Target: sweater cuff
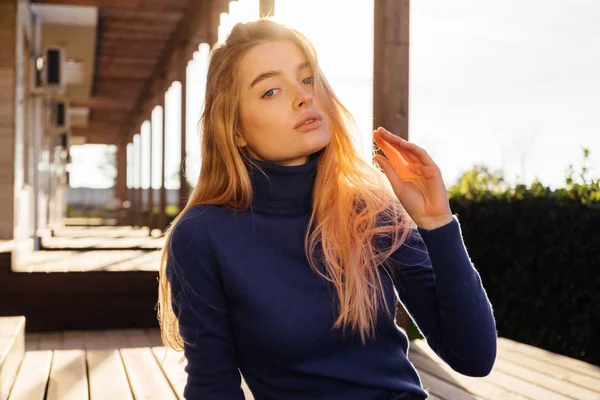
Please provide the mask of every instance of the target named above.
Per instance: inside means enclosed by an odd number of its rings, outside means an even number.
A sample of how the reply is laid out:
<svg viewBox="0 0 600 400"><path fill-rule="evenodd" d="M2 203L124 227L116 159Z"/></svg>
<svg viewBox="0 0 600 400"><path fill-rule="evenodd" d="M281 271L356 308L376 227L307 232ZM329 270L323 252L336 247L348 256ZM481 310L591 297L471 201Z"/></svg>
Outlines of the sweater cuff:
<svg viewBox="0 0 600 400"><path fill-rule="evenodd" d="M427 248L432 265L435 272L437 284L456 286L462 284L467 283L472 281L474 269L466 249L457 217L453 215L452 221L440 227L432 229L417 228Z"/></svg>

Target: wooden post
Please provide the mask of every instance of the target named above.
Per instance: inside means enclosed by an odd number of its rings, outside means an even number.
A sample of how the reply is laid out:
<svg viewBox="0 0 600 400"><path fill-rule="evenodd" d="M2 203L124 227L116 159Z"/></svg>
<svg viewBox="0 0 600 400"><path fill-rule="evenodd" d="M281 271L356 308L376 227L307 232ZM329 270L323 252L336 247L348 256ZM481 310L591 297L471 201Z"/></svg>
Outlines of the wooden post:
<svg viewBox="0 0 600 400"><path fill-rule="evenodd" d="M374 7L374 65L373 107L374 129L383 126L391 132L408 140L409 60L409 0L374 0Z"/></svg>
<svg viewBox="0 0 600 400"><path fill-rule="evenodd" d="M275 0L260 0L259 10L259 14L261 18L265 17L269 17L274 15L274 6Z"/></svg>
<svg viewBox="0 0 600 400"><path fill-rule="evenodd" d="M409 0L374 0L374 65L373 102L373 130L381 126L393 133L407 140L409 135L408 128L409 84ZM397 325L407 331L409 326L409 315L399 301L395 320ZM378 148L378 153L383 155L382 151Z"/></svg>
<svg viewBox="0 0 600 400"><path fill-rule="evenodd" d="M140 131L138 151L137 158L138 156L137 170L139 186L137 189L136 220L136 224L140 229L143 225L143 215L142 211L143 207L143 200L142 177L142 159L143 149L142 136Z"/></svg>
<svg viewBox="0 0 600 400"><path fill-rule="evenodd" d="M179 68L179 80L181 84L181 143L180 172L179 179L180 177L179 200L179 212L181 212L186 206L188 198L188 184L185 176L186 170L186 138L187 132L186 128L187 88L187 67L188 63L187 54L185 51L186 47L182 46L181 51L182 49Z"/></svg>
<svg viewBox="0 0 600 400"><path fill-rule="evenodd" d="M134 226L133 215L135 197L134 196L135 191L134 186L134 164L133 160L134 156L134 151L133 142L131 138L131 141L127 141L127 148L131 143L131 151L127 154L132 158L127 160L127 175L130 181L130 185L127 189L127 193L126 198L129 203L129 207L127 209L123 210L125 222L123 225Z"/></svg>
<svg viewBox="0 0 600 400"><path fill-rule="evenodd" d="M159 206L158 223L158 227L163 233L167 226L166 211L166 199L165 176L165 163L166 159L165 155L166 139L166 104L165 97L163 94L161 102L163 112L162 125L162 135L161 139L162 143L161 152L161 170L160 174L161 178L161 182L159 196Z"/></svg>
<svg viewBox="0 0 600 400"><path fill-rule="evenodd" d="M152 184L152 177L153 159L152 155L153 149L153 135L152 112L150 112L149 125L149 162L149 177L148 200L148 211L147 222L149 230L149 235L150 237L154 225L153 222L153 208L154 200Z"/></svg>
<svg viewBox="0 0 600 400"><path fill-rule="evenodd" d="M122 205L127 198L127 172L128 168L127 163L127 143L119 142L117 149L117 155L116 159L117 169L117 175L115 185L115 197L120 202L116 206L118 211L118 225L124 225L125 221L123 220Z"/></svg>
<svg viewBox="0 0 600 400"><path fill-rule="evenodd" d="M117 175L115 185L115 195L121 202L125 200L127 195L127 147L126 143L119 143L117 149Z"/></svg>

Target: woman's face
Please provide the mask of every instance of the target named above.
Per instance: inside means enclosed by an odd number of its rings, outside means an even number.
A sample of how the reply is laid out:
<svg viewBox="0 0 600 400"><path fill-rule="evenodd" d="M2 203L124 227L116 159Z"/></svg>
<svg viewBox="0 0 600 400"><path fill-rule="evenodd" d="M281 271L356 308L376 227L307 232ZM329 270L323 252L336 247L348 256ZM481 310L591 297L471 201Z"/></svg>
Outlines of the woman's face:
<svg viewBox="0 0 600 400"><path fill-rule="evenodd" d="M331 141L330 120L321 107L318 99L314 95L313 71L300 48L286 39L259 44L250 49L240 61L239 71L240 87L240 107L241 129L236 138L238 146L246 146L250 155L256 159L285 166L301 165L307 162L309 155L322 149ZM315 121L303 124L307 118Z"/></svg>

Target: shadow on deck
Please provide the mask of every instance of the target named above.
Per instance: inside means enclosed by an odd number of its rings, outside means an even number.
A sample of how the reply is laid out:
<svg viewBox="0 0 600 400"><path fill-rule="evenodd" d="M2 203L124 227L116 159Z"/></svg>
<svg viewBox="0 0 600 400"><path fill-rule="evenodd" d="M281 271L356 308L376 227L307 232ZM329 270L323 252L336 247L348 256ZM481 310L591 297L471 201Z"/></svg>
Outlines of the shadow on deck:
<svg viewBox="0 0 600 400"><path fill-rule="evenodd" d="M55 232L54 236L43 238L44 251L19 253L17 258L12 252L0 253L0 315L25 315L28 331L80 330L158 327L155 308L158 296L158 270L163 239L150 237L147 229L134 229L127 227L66 227Z"/></svg>

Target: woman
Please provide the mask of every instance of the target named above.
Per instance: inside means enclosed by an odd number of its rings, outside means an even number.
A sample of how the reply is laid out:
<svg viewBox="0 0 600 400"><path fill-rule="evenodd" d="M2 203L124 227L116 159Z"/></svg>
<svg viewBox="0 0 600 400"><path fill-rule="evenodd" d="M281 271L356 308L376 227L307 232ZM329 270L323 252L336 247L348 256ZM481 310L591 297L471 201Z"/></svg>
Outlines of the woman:
<svg viewBox="0 0 600 400"><path fill-rule="evenodd" d="M464 247L458 221L452 216L440 171L425 151L379 128L372 136L388 157L375 156L388 179L375 167L362 161L351 139L352 118L337 98L319 68L314 48L303 35L267 19L236 25L226 41L211 52L202 122L202 165L199 179L187 204L169 229L160 271L159 314L164 344L184 352L187 359L185 398L203 400L243 400L240 371L256 400L278 399L331 400L423 399L428 396L413 365L407 360L408 342L405 332L395 324L396 304L399 297L432 349L455 370L468 376L485 376L491 371L496 355L495 322L487 295Z"/></svg>

